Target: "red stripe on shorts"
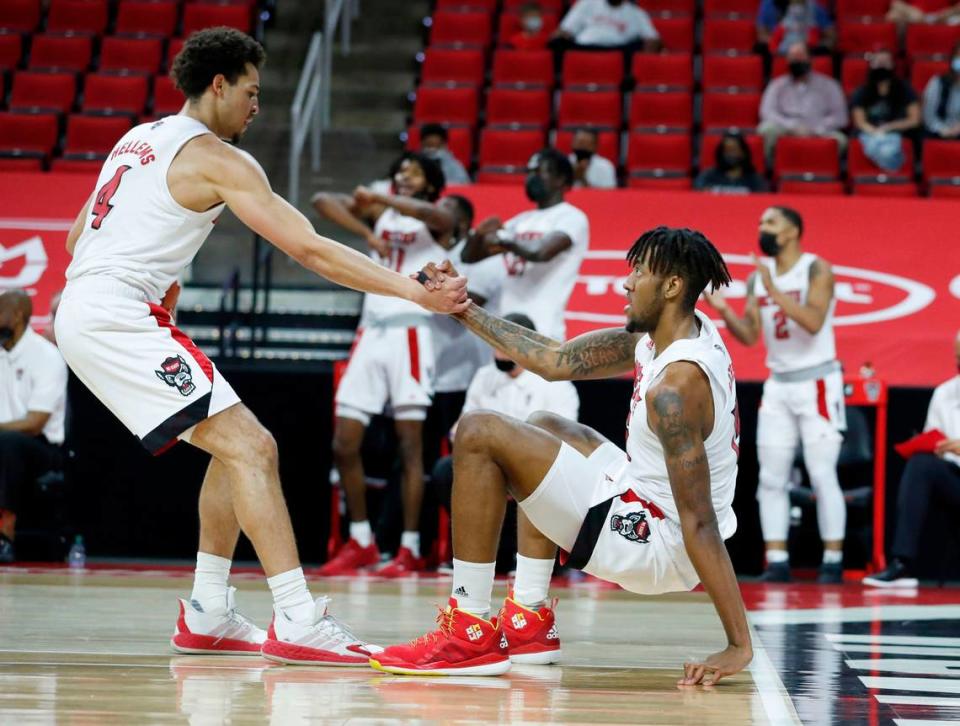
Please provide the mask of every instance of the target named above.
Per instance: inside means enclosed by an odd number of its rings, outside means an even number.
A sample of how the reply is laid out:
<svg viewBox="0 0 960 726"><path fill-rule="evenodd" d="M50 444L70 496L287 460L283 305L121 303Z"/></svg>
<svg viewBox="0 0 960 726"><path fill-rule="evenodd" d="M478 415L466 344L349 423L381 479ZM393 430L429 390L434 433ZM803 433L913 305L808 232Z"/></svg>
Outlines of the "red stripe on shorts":
<svg viewBox="0 0 960 726"><path fill-rule="evenodd" d="M411 375L418 383L420 380L420 371L419 354L417 330L415 327L410 327L407 332Z"/></svg>
<svg viewBox="0 0 960 726"><path fill-rule="evenodd" d="M830 419L829 411L827 406L825 380L819 378L816 382L817 390L817 407L819 415L829 421Z"/></svg>
<svg viewBox="0 0 960 726"><path fill-rule="evenodd" d="M174 325L168 311L159 305L148 303L151 316L154 317L160 327L168 329L175 340L193 356L210 382L213 383L213 364L209 359L196 345L191 339Z"/></svg>

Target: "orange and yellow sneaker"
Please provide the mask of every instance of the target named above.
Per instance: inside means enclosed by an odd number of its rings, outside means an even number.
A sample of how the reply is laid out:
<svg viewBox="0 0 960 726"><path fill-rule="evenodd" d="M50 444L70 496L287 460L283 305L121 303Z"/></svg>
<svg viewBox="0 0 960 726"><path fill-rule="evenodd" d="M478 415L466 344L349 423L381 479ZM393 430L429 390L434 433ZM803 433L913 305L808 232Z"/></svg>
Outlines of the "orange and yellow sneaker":
<svg viewBox="0 0 960 726"><path fill-rule="evenodd" d="M498 617L509 646L509 656L512 663L545 665L557 662L561 655L560 639L555 618L556 599L552 600L549 606L545 605L536 610L524 606L513 599L513 591L509 592Z"/></svg>
<svg viewBox="0 0 960 726"><path fill-rule="evenodd" d="M406 644L391 646L370 658L370 666L377 670L404 675L464 675L489 676L505 674L510 668L507 642L496 616L488 620L459 609L456 599L450 597L447 608L440 611L437 620L439 628Z"/></svg>

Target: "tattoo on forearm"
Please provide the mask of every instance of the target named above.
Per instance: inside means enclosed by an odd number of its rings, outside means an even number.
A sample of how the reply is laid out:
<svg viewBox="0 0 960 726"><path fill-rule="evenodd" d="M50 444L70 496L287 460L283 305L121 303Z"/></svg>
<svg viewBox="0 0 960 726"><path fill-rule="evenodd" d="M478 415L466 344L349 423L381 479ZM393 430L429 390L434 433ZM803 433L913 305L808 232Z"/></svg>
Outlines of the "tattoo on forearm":
<svg viewBox="0 0 960 726"><path fill-rule="evenodd" d="M591 336L569 342L561 348L558 354L558 367L568 368L575 374L584 374L612 367L623 365L634 360L636 344L636 339L625 331L600 331Z"/></svg>
<svg viewBox="0 0 960 726"><path fill-rule="evenodd" d="M653 404L657 417L656 426L657 434L663 445L665 454L669 457L678 457L692 448L691 432L683 417L683 401L680 395L675 391L667 389L659 392L654 397Z"/></svg>
<svg viewBox="0 0 960 726"><path fill-rule="evenodd" d="M679 462L682 470L687 471L691 471L699 468L707 464L707 458L705 453L704 453L691 457L682 457Z"/></svg>

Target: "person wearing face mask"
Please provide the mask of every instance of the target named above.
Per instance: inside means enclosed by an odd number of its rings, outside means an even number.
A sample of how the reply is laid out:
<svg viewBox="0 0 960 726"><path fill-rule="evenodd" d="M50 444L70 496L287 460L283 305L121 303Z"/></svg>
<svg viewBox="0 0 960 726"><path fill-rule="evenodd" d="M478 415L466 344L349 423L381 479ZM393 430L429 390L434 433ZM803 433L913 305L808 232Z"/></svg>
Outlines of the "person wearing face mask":
<svg viewBox="0 0 960 726"><path fill-rule="evenodd" d="M555 47L574 47L578 49L612 49L657 51L660 45L659 35L647 12L628 0L579 0L569 10L554 33L551 44Z"/></svg>
<svg viewBox="0 0 960 726"><path fill-rule="evenodd" d="M869 70L866 83L854 92L850 101L852 124L859 134L866 155L885 171L897 171L904 162L901 141L902 135L912 136L919 129L921 116L919 100L910 85L895 75L893 54L889 51L880 49L869 57Z"/></svg>
<svg viewBox="0 0 960 726"><path fill-rule="evenodd" d="M515 50L542 50L546 48L550 37L549 33L544 29L544 20L541 8L537 3L531 2L523 5L520 10L520 31L510 36L507 45Z"/></svg>
<svg viewBox="0 0 960 726"><path fill-rule="evenodd" d="M952 140L960 137L960 42L954 47L951 57L950 67L944 75L931 77L923 93L923 121L928 135L935 138Z"/></svg>
<svg viewBox="0 0 960 726"><path fill-rule="evenodd" d="M471 180L463 165L452 153L448 147L448 132L442 125L433 123L422 125L420 129L421 151L427 157L439 163L445 179L445 183L449 185L456 185L470 184Z"/></svg>
<svg viewBox="0 0 960 726"><path fill-rule="evenodd" d="M423 489L423 428L433 393L434 354L430 313L405 300L368 293L364 300L360 325L347 369L338 387L335 404L334 460L346 495L350 524L350 537L341 550L318 571L323 576L338 575L377 565L381 559L367 515L365 481L360 449L371 418L388 410L394 422L402 464L403 534L394 560L379 573L385 576L400 576L425 567L420 552L419 522ZM319 215L366 239L374 259L406 277L420 269L424 261L443 257L454 242L455 217L450 208L436 203L446 182L439 164L422 153L407 151L391 167L394 194L382 194L360 186L352 194L316 193L312 202Z"/></svg>
<svg viewBox="0 0 960 726"><path fill-rule="evenodd" d="M758 11L757 22L757 42L766 46L771 54L784 54L794 42L803 42L818 50L829 51L835 46L836 38L835 26L826 9L815 0L763 0Z"/></svg>
<svg viewBox="0 0 960 726"><path fill-rule="evenodd" d="M547 411L571 421L577 421L580 402L576 387L569 381L548 381L522 367L499 352L494 351L494 361L478 369L468 387L461 415L474 411L487 410L504 414L523 421L537 411ZM449 511L453 479L453 456L447 456L437 461L431 476L432 493L437 502ZM505 320L536 332L536 327L530 317L521 313L513 313L503 316ZM451 429L451 442L455 438L456 427L456 423Z"/></svg>
<svg viewBox="0 0 960 726"><path fill-rule="evenodd" d="M924 431L938 430L944 437L931 452L917 453L910 457L904 470L899 485L895 536L891 549L891 561L886 569L863 580L863 584L879 587L917 587L915 567L921 535L927 526L927 518L932 500L948 505L955 519L960 512L960 375L956 375L935 388L929 405ZM954 339L954 362L960 372L960 332Z"/></svg>
<svg viewBox="0 0 960 726"><path fill-rule="evenodd" d="M572 152L569 159L574 169L574 186L579 187L608 189L617 187L616 168L611 161L597 154L599 136L594 129L580 129L575 134L572 140Z"/></svg>
<svg viewBox="0 0 960 726"><path fill-rule="evenodd" d="M726 132L715 149L715 166L701 172L694 182L694 188L698 190L728 193L743 193L762 192L767 190L766 182L761 175L756 172L750 149L742 135L735 132Z"/></svg>
<svg viewBox="0 0 960 726"><path fill-rule="evenodd" d="M767 85L761 100L759 133L763 138L768 162L772 162L777 140L783 135L827 137L836 139L842 152L846 145L846 137L841 130L847 126L848 118L846 101L841 87L835 79L811 70L810 53L805 43L794 43L787 52L789 74L775 78Z"/></svg>
<svg viewBox="0 0 960 726"><path fill-rule="evenodd" d="M500 304L502 309L524 309L540 331L554 339L563 340L566 335L564 315L582 261L589 246L589 224L586 214L563 199L573 182L573 167L565 154L548 147L534 154L528 162L525 189L527 197L537 208L516 215L504 224L496 217L487 218L473 230L461 255L463 261L473 263L494 255L502 255L507 274L503 284Z"/></svg>
<svg viewBox="0 0 960 726"><path fill-rule="evenodd" d="M40 474L62 467L61 445L64 439L67 375L67 367L57 348L30 328L32 306L27 293L21 290L11 290L0 294L0 563L13 562L15 558L14 545L16 516L24 492Z"/></svg>
<svg viewBox="0 0 960 726"><path fill-rule="evenodd" d="M797 211L777 205L764 211L759 224L759 247L765 258L756 260L756 270L747 281L747 297L743 317L738 316L719 293L705 294L704 299L721 315L733 337L746 345L754 345L762 336L767 350L766 363L771 375L764 385L757 426L757 452L760 471L757 497L768 565L762 579L771 583L791 580L787 544L789 525L789 483L798 444L802 443L804 462L817 499L817 519L824 550L818 583L842 583L842 557L846 523L846 509L836 470L843 434L846 427L842 371L836 356L833 322L835 305L833 272L826 260L802 250L803 219Z"/></svg>

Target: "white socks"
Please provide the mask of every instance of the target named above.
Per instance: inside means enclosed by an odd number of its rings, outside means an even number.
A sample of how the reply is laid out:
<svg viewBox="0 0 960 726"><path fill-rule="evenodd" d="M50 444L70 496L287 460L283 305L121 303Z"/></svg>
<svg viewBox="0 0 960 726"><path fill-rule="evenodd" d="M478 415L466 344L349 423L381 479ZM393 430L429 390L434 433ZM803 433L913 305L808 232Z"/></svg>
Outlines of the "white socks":
<svg viewBox="0 0 960 726"><path fill-rule="evenodd" d="M514 598L518 603L527 607L538 607L546 600L554 565L554 559L538 559L526 557L518 553L514 589Z"/></svg>
<svg viewBox="0 0 960 726"><path fill-rule="evenodd" d="M267 578L267 582L273 595L275 606L294 622L302 624L312 624L314 614L314 602L307 587L302 568L298 568Z"/></svg>
<svg viewBox="0 0 960 726"><path fill-rule="evenodd" d="M766 549L766 559L768 564L784 563L789 561L789 555L787 550L773 549Z"/></svg>
<svg viewBox="0 0 960 726"><path fill-rule="evenodd" d="M373 541L373 534L368 520L364 520L360 522L350 522L349 529L350 538L356 540L361 547L368 547Z"/></svg>
<svg viewBox="0 0 960 726"><path fill-rule="evenodd" d="M824 549L822 563L825 564L838 564L842 563L843 552L839 550L830 550Z"/></svg>
<svg viewBox="0 0 960 726"><path fill-rule="evenodd" d="M191 596L191 600L195 602L206 612L217 612L225 609L229 574L232 560L201 552L198 552L194 583Z"/></svg>
<svg viewBox="0 0 960 726"><path fill-rule="evenodd" d="M453 558L453 573L452 596L457 602L460 609L485 618L489 616L491 605L491 596L495 573L495 562L485 563L477 563L467 562Z"/></svg>
<svg viewBox="0 0 960 726"><path fill-rule="evenodd" d="M404 531L401 536L400 546L409 549L415 558L420 558L420 536L419 532L413 531Z"/></svg>

